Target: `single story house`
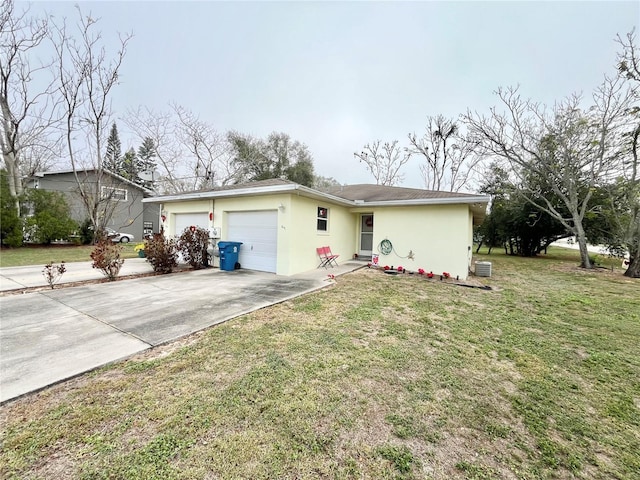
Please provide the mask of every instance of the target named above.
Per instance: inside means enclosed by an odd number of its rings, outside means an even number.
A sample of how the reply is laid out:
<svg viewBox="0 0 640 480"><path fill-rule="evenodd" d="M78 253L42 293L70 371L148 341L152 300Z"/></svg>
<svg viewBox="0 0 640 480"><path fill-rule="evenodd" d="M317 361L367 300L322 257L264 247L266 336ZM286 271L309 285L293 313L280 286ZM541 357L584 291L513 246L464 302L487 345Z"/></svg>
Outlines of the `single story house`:
<svg viewBox="0 0 640 480"><path fill-rule="evenodd" d="M154 192L118 175L105 170L89 169L77 171L78 179L86 188L90 195L95 195L100 197L99 203L102 214L109 218L105 226L121 232L133 234L136 240L142 240L145 234L159 231L159 208L157 204L143 204L143 198L153 196ZM27 188L60 192L64 194L70 207L70 216L80 224L88 218L86 207L79 193L78 183L73 170L63 170L65 171L37 172L28 181Z"/></svg>
<svg viewBox="0 0 640 480"><path fill-rule="evenodd" d="M490 197L486 196L377 185L345 185L323 192L282 179L272 179L245 184L220 187L210 190L145 198L142 202L159 205L161 227L167 236L179 236L186 227L195 226L209 229L211 239L242 242L238 260L243 268L269 272L287 276L314 269L319 265L316 247L330 246L333 254L339 254L339 263L357 257L370 258L377 254L380 265L400 266L416 272L419 268L439 274L446 271L454 277L466 278L471 264L473 227L483 221Z"/></svg>

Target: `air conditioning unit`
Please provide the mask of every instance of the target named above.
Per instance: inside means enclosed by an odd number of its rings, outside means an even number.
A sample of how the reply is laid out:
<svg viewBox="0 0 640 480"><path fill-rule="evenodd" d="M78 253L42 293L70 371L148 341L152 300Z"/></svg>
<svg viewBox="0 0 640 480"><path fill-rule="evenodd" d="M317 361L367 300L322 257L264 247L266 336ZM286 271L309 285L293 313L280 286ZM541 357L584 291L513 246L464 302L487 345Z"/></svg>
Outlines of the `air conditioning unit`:
<svg viewBox="0 0 640 480"><path fill-rule="evenodd" d="M476 261L475 264L475 275L479 277L491 277L491 270L492 266L491 262L485 261Z"/></svg>

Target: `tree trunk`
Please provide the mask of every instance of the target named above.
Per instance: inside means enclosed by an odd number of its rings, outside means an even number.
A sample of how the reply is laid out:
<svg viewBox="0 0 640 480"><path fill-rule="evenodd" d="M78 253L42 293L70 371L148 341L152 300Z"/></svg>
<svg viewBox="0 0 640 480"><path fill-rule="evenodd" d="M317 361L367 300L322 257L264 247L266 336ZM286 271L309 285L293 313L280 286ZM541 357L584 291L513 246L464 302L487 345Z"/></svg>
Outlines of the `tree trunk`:
<svg viewBox="0 0 640 480"><path fill-rule="evenodd" d="M21 216L20 203L20 198L23 192L22 181L18 165L15 159L15 152L4 153L4 161L7 172L8 189L11 196L15 203L14 204L19 217Z"/></svg>
<svg viewBox="0 0 640 480"><path fill-rule="evenodd" d="M625 272L624 271L624 276L632 278L640 278L640 255L636 255L635 257L630 258L630 262L629 266Z"/></svg>
<svg viewBox="0 0 640 480"><path fill-rule="evenodd" d="M585 234L581 219L578 221L576 221L576 214L574 214L574 231L579 248L581 260L580 268L591 269L592 265L590 260L588 251L586 234Z"/></svg>

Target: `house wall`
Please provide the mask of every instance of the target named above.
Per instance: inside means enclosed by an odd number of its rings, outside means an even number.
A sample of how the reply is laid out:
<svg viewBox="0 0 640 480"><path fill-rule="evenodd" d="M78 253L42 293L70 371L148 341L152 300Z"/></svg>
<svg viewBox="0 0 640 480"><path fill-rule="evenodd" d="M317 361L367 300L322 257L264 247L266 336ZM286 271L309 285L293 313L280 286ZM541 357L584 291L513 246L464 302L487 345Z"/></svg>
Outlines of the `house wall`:
<svg viewBox="0 0 640 480"><path fill-rule="evenodd" d="M152 203L142 203L143 213L143 224L146 222L150 222L152 225L153 233L158 233L160 230L160 205ZM134 235L136 235L136 238L142 239L142 236L138 237L137 231ZM141 236L143 233L141 231Z"/></svg>
<svg viewBox="0 0 640 480"><path fill-rule="evenodd" d="M175 218L176 214L185 213L205 213L207 214L213 210L213 200L192 200L194 201L172 202L163 204L162 208L166 213L166 217L165 222L161 224L167 237L178 237L182 232L175 232ZM208 226L211 228L217 219L214 219L214 223L210 221Z"/></svg>
<svg viewBox="0 0 640 480"><path fill-rule="evenodd" d="M197 200L165 203L162 208L167 213L164 228L168 235L175 235L175 215L182 213L206 213L213 212L213 221L209 223L209 227L221 228L220 240L242 240L228 238L227 215L232 212L277 210L278 232L278 244L276 273L280 275L290 275L316 268L319 262L315 248L329 245L333 253L340 255L340 262L351 258L356 248L356 239L357 217L345 207L286 193L280 194L230 198L221 198L213 200ZM317 207L329 208L329 231L320 233L317 228Z"/></svg>
<svg viewBox="0 0 640 480"><path fill-rule="evenodd" d="M105 225L115 230L133 234L137 240L143 239L143 223L146 218L154 218L154 229L158 232L158 206L153 204L142 204L143 191L128 184L123 183L109 175L104 175L100 185L124 189L128 192L126 201L114 201L114 208L110 221ZM33 181L28 187L49 191L55 191L64 193L70 208L70 216L80 224L88 218L87 210L78 192L78 186L74 174L71 172L46 175ZM96 192L96 176L92 174L79 173L79 177L88 185L89 192Z"/></svg>
<svg viewBox="0 0 640 480"><path fill-rule="evenodd" d="M334 254L338 254L340 263L349 260L359 248L360 213L374 213L373 250L380 255L380 265L401 266L414 271L420 268L439 274L446 271L461 278L467 278L471 251L473 218L467 205L439 205L400 207L372 207L353 208L287 193L281 194L164 203L163 208L167 213L164 229L170 236L175 234L175 213L214 213L214 220L208 226L221 228L221 240L243 240L227 238L227 215L231 212L277 210L278 234L277 266L276 274L289 275L315 269L319 263L315 248L329 245ZM329 208L329 228L327 232L317 231L317 207ZM393 251L388 255L382 255L378 249L380 242L385 239L392 241ZM411 250L414 259L406 258Z"/></svg>
<svg viewBox="0 0 640 480"><path fill-rule="evenodd" d="M290 223L290 228L295 233L291 236L292 242L290 247L292 252L289 268L290 274L311 270L317 267L319 263L316 248L326 246L330 246L333 254L339 255L338 264L350 259L356 251L356 245L357 215L353 213L346 207L321 200L316 200L304 197L292 196L292 203ZM328 208L328 231L317 231L317 211L318 207Z"/></svg>
<svg viewBox="0 0 640 480"><path fill-rule="evenodd" d="M379 254L380 265L401 266L413 271L423 268L427 272L432 271L438 275L446 271L454 277L466 278L468 274L468 260L470 253L471 237L468 205L430 205L428 206L392 207L374 208L374 239L374 254ZM393 250L390 254L384 255L379 252L379 244L386 239L392 242ZM413 259L407 258L410 251L413 255Z"/></svg>

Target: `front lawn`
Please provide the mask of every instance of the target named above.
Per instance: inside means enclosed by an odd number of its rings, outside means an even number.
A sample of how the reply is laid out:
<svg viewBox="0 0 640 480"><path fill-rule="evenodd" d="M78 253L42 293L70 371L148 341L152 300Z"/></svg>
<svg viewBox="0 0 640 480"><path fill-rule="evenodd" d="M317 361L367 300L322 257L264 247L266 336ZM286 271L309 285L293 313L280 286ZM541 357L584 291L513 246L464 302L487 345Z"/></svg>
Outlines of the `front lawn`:
<svg viewBox="0 0 640 480"><path fill-rule="evenodd" d="M543 478L638 479L640 459L640 283L615 271L581 271L576 252L554 251L534 260L494 254L476 258L493 261L492 291L455 286L409 274L393 276L366 269L338 278L334 286L245 316L1 407L0 475L4 478L161 479L403 478L534 479Z"/></svg>
<svg viewBox="0 0 640 480"><path fill-rule="evenodd" d="M0 251L0 267L11 267L33 265L45 265L50 262L58 263L63 262L91 261L90 255L94 247L90 246L62 245L51 245L49 246L25 246L18 248L2 248ZM122 244L122 258L130 258L137 257L137 253L134 250L135 243L130 243L126 244Z"/></svg>

